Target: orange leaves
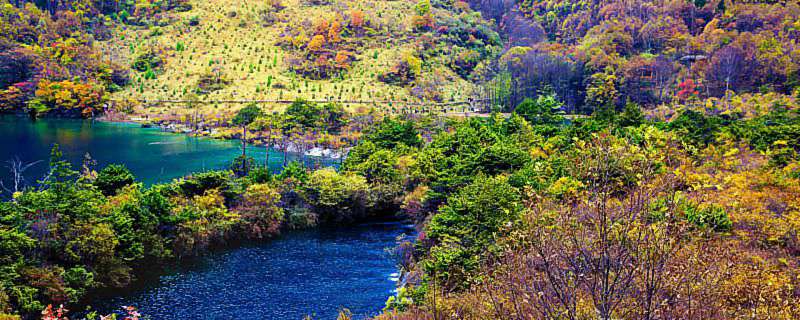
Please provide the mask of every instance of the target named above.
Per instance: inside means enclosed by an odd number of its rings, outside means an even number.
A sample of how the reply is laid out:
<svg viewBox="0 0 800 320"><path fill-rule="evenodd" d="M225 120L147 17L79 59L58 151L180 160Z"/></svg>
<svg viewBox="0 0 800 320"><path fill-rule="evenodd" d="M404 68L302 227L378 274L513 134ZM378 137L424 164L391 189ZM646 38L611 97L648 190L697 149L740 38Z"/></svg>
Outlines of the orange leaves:
<svg viewBox="0 0 800 320"><path fill-rule="evenodd" d="M350 26L353 28L360 28L364 27L366 21L364 12L360 10L353 10L350 14Z"/></svg>
<svg viewBox="0 0 800 320"><path fill-rule="evenodd" d="M324 36L320 35L315 35L308 44L307 49L312 52L317 52L321 51L324 45L326 44L326 40Z"/></svg>
<svg viewBox="0 0 800 320"><path fill-rule="evenodd" d="M340 51L336 52L336 57L334 60L339 68L345 68L345 69L350 67L350 58L353 54L351 52L345 51Z"/></svg>
<svg viewBox="0 0 800 320"><path fill-rule="evenodd" d="M434 20L431 14L425 15L416 15L412 17L412 24L415 30L423 31L430 30L434 27Z"/></svg>
<svg viewBox="0 0 800 320"><path fill-rule="evenodd" d="M67 80L55 82L47 80L43 80L39 83L35 93L36 97L42 102L54 108L61 108L66 110L79 109L85 114L100 109L101 105L104 101L104 87L93 83L80 83Z"/></svg>
<svg viewBox="0 0 800 320"><path fill-rule="evenodd" d="M691 97L699 95L698 87L693 79L688 79L681 82L678 86L679 90L677 94L678 98L682 100L685 100Z"/></svg>
<svg viewBox="0 0 800 320"><path fill-rule="evenodd" d="M310 24L294 25L288 27L281 43L284 48L293 51L291 62L291 69L296 73L316 79L325 79L350 68L356 54L360 52L359 44L352 41L353 33L345 28L353 26L353 20L357 26L366 26L367 22L363 12L354 9L349 17L336 14L325 17L318 17Z"/></svg>
<svg viewBox="0 0 800 320"><path fill-rule="evenodd" d="M341 41L341 33L342 29L341 24L338 20L335 20L331 25L328 31L328 38L331 43L337 43Z"/></svg>

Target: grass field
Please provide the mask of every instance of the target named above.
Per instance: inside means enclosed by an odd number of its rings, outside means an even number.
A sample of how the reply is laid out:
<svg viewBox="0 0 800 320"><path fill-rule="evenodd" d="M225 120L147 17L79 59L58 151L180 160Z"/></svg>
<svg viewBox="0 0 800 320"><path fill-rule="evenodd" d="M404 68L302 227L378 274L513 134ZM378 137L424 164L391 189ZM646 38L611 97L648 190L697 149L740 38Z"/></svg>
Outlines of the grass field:
<svg viewBox="0 0 800 320"><path fill-rule="evenodd" d="M410 95L408 87L393 86L378 81L377 76L395 65L403 53L413 51L416 38L408 21L413 12L414 1L335 1L327 5L311 5L299 0L282 0L283 9L271 16L275 21L264 22L263 13L273 11L269 1L200 0L191 2L193 9L185 12L171 12L161 19L160 26L150 28L131 26L120 27L117 37L99 44L108 58L119 64L131 64L136 56L148 50L159 52L164 62L154 73L131 71L132 84L113 94L112 100L179 100L195 89L202 76L219 77L228 83L217 90L198 95L200 101L240 100L292 100L298 98L313 100L366 100L423 102ZM283 33L289 28L302 28L312 25L315 19L349 14L353 10L361 10L380 30L358 38L359 49L350 69L340 77L323 80L307 80L289 69L286 59L292 53L278 45ZM434 69L445 79L441 86L442 92L448 92L448 99L455 100L462 99L471 89L471 84L453 73L450 69L439 67L433 62L423 66L422 77L430 75ZM158 115L173 115L187 113L186 107L179 104L149 106L137 104L134 112ZM244 105L240 104L209 104L199 107L201 113L207 117L226 117ZM265 104L265 108L278 111L284 106L279 104ZM364 105L349 105L347 109L355 109Z"/></svg>

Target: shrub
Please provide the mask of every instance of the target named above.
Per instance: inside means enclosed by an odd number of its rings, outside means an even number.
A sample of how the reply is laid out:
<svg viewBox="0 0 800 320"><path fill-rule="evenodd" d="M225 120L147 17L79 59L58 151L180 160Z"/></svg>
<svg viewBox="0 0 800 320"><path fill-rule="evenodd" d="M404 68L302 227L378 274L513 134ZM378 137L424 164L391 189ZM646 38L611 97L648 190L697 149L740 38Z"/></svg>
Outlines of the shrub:
<svg viewBox="0 0 800 320"><path fill-rule="evenodd" d="M535 100L528 98L526 99L515 108L514 112L527 120L532 125L556 125L561 124L565 119L556 113L562 109L562 104L552 95L547 96L538 96Z"/></svg>
<svg viewBox="0 0 800 320"><path fill-rule="evenodd" d="M323 111L323 107L315 103L301 99L297 99L286 109L285 113L287 116L288 120L292 125L303 128L314 128L322 122Z"/></svg>
<svg viewBox="0 0 800 320"><path fill-rule="evenodd" d="M511 142L503 140L496 143L487 148L483 149L479 158L479 165L484 173L493 175L496 174L522 168L530 159L530 158L526 151Z"/></svg>
<svg viewBox="0 0 800 320"><path fill-rule="evenodd" d="M705 146L714 140L723 122L721 118L714 116L706 116L698 111L686 110L681 113L678 117L669 123L669 128L672 130L685 141L696 146Z"/></svg>
<svg viewBox="0 0 800 320"><path fill-rule="evenodd" d="M36 247L36 241L25 234L25 233L13 230L0 229L0 264L5 265L15 263L24 257L24 254Z"/></svg>
<svg viewBox="0 0 800 320"><path fill-rule="evenodd" d="M332 221L342 222L343 221L352 221L357 218L366 216L372 204L369 197L369 186L365 178L352 174L341 174L330 168L326 168L320 170L314 171L309 178L308 186L305 191L305 197L322 219Z"/></svg>
<svg viewBox="0 0 800 320"><path fill-rule="evenodd" d="M182 194L186 196L192 196L201 195L209 190L216 189L223 189L227 187L230 181L231 175L231 171L207 171L209 172L197 173L192 175L177 182L176 185Z"/></svg>
<svg viewBox="0 0 800 320"><path fill-rule="evenodd" d="M272 180L272 176L271 172L269 168L265 166L258 166L253 168L248 172L247 179L252 183L258 184L261 183L267 183Z"/></svg>
<svg viewBox="0 0 800 320"><path fill-rule="evenodd" d="M687 221L701 228L708 228L715 231L727 231L731 230L732 224L730 218L724 208L715 205L699 206L690 204L685 206L683 211Z"/></svg>
<svg viewBox="0 0 800 320"><path fill-rule="evenodd" d="M140 72L144 72L148 70L152 70L157 68L161 66L163 62L162 58L156 54L153 50L149 50L136 56L133 60L131 67L135 70Z"/></svg>
<svg viewBox="0 0 800 320"><path fill-rule="evenodd" d="M75 267L67 270L62 275L65 283L68 287L67 290L70 296L70 300L76 301L86 293L86 290L96 286L94 274L82 267Z"/></svg>
<svg viewBox="0 0 800 320"><path fill-rule="evenodd" d="M290 229L303 229L315 227L318 223L318 216L312 211L305 207L294 207L287 209L287 224Z"/></svg>
<svg viewBox="0 0 800 320"><path fill-rule="evenodd" d="M229 169L238 177L243 177L248 176L250 172L255 166L255 160L251 157L242 155L238 155L231 163Z"/></svg>
<svg viewBox="0 0 800 320"><path fill-rule="evenodd" d="M510 226L517 221L522 210L520 192L509 184L507 178L502 176L492 178L478 177L475 181L447 199L447 204L440 208L437 214L433 216L426 229L426 236L437 244L431 252L434 258L431 262L427 262L429 268L437 269L439 274L445 274L449 276L447 284L451 286L459 286L476 267L479 260L495 248L494 240L508 231Z"/></svg>
<svg viewBox="0 0 800 320"><path fill-rule="evenodd" d="M83 115L88 116L94 112L102 109L102 104L105 100L104 93L104 87L96 83L87 82L85 83L66 80L54 82L47 80L42 80L38 84L35 92L36 98L28 102L28 107L40 113L55 109L60 110L75 110L80 111Z"/></svg>
<svg viewBox="0 0 800 320"><path fill-rule="evenodd" d="M634 102L629 100L625 105L623 111L620 115L618 119L618 124L623 127L632 126L638 126L645 121L644 116L640 106Z"/></svg>
<svg viewBox="0 0 800 320"><path fill-rule="evenodd" d="M402 145L412 147L416 147L422 144L418 131L415 129L412 121L397 120L388 118L386 118L368 135L367 139L372 142L380 148L387 149L392 149Z"/></svg>
<svg viewBox="0 0 800 320"><path fill-rule="evenodd" d="M209 72L202 74L199 78L196 85L198 93L203 94L207 94L216 91L222 90L232 82L225 78L219 68L215 68L215 69Z"/></svg>
<svg viewBox="0 0 800 320"><path fill-rule="evenodd" d="M243 197L243 202L238 210L244 221L244 226L245 231L250 237L257 238L261 238L278 233L280 227L284 219L284 212L282 208L278 207L281 197L277 191L266 184L255 184L247 188Z"/></svg>
<svg viewBox="0 0 800 320"><path fill-rule="evenodd" d="M302 165L302 164L294 160L284 167L281 173L276 176L277 181L285 181L286 179L290 179L300 183L305 183L308 179L308 172Z"/></svg>
<svg viewBox="0 0 800 320"><path fill-rule="evenodd" d="M390 150L382 149L369 154L367 158L357 164L347 167L351 170L365 177L370 183L378 183L376 182L391 184L399 182L400 174L399 170L396 168L397 160L397 155Z"/></svg>
<svg viewBox="0 0 800 320"><path fill-rule="evenodd" d="M123 165L117 165L113 164L106 167L99 172L95 181L94 184L104 195L108 196L116 194L118 190L126 186L134 183L135 178L131 171Z"/></svg>
<svg viewBox="0 0 800 320"><path fill-rule="evenodd" d="M769 160L770 165L780 167L786 166L793 161L798 159L798 153L795 149L795 147L800 147L800 144L794 146L790 146L788 141L782 140L778 140L773 143L772 148L768 150Z"/></svg>

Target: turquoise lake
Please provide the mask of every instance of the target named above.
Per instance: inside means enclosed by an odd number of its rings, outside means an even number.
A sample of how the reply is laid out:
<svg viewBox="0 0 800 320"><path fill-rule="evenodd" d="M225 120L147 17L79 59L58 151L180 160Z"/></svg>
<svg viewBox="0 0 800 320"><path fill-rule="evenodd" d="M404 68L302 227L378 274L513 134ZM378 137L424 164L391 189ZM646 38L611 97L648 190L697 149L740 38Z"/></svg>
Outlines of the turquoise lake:
<svg viewBox="0 0 800 320"><path fill-rule="evenodd" d="M108 164L115 163L124 164L136 175L137 179L148 184L164 182L195 172L213 169L226 168L235 157L241 153L241 144L237 141L228 141L164 132L157 128L140 128L137 124L104 122L75 119L40 119L33 122L26 117L6 115L0 117L0 176L8 185L10 175L5 166L7 161L17 158L26 163L41 161L25 172L26 181L32 184L42 177L47 169L47 162L52 145L58 143L66 158L79 167L83 156L88 152L98 163L98 169ZM250 146L247 153L262 165L265 161L266 147ZM270 168L278 171L283 164L283 154L272 149L270 153ZM337 163L332 160L324 161L319 158L306 157L306 162L311 166ZM299 155L289 153L289 161L299 160Z"/></svg>

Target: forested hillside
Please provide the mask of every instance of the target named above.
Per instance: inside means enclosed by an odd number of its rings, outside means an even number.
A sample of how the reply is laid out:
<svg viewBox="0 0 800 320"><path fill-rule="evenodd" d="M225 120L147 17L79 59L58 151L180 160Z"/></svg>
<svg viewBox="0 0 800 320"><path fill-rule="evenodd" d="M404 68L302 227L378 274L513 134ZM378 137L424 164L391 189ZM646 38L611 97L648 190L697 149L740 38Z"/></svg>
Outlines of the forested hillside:
<svg viewBox="0 0 800 320"><path fill-rule="evenodd" d="M609 105L620 107L629 100L639 104L653 106L696 98L723 97L728 92L775 92L791 94L798 85L798 67L800 59L797 41L800 36L800 6L794 1L737 1L715 0L678 1L666 0L644 1L613 0L599 1L569 0L565 1L535 0L514 1L498 0L484 0L473 4L487 16L498 20L509 41L497 67L515 97L514 106L526 96L547 91L553 92L573 109L589 111ZM520 36L542 40L532 45L514 40ZM520 28L521 20L533 22L534 28Z"/></svg>
<svg viewBox="0 0 800 320"><path fill-rule="evenodd" d="M729 0L543 1L481 0L463 1L271 1L258 2L192 1L44 1L37 4L13 0L3 6L3 76L1 80L3 108L18 110L82 109L86 114L102 109L103 102L114 100L119 111L159 115L174 114L187 105L152 104L153 110L145 110L137 101L172 100L191 101L274 100L387 101L432 103L489 99L480 106L509 112L526 97L553 93L565 106L566 112L590 113L599 108L621 107L628 101L651 107L735 93L792 93L799 83L797 39L800 32L800 9L794 1L733 2ZM229 118L238 106L221 103L203 103L203 114L212 118ZM383 106L382 111L399 112L397 105Z"/></svg>
<svg viewBox="0 0 800 320"><path fill-rule="evenodd" d="M69 1L37 6L21 1L5 4L3 17L5 57L2 68L10 70L2 81L4 108L44 113L51 109L68 110L80 109L87 115L100 110L105 102L114 101L115 111L160 115L183 111L185 105L155 105L160 108L144 110L141 101L181 100L202 102L204 115L213 118L229 118L241 106L205 102L231 100L306 100L427 102L464 101L474 92L473 73L480 64L490 61L502 51L502 39L494 30L494 25L464 3L433 5L427 1L269 1L252 3L235 1L142 1L134 3L109 1Z"/></svg>
<svg viewBox="0 0 800 320"><path fill-rule="evenodd" d="M798 228L800 174L798 161L800 131L797 100L772 100L766 104L739 105L746 116L717 115L712 111L681 110L671 122L645 120L640 110L629 104L624 112L575 120L569 124L548 110L553 102L543 98L525 101L511 118L470 119L452 123L418 148L414 140L394 139L389 135L371 135L352 151L343 168L361 173L374 184L403 186L405 194L398 198L404 213L418 220L421 231L415 242L401 245L405 271L404 286L395 297L390 297L381 319L760 319L767 318L794 319L800 316ZM537 113L519 112L523 105Z"/></svg>

